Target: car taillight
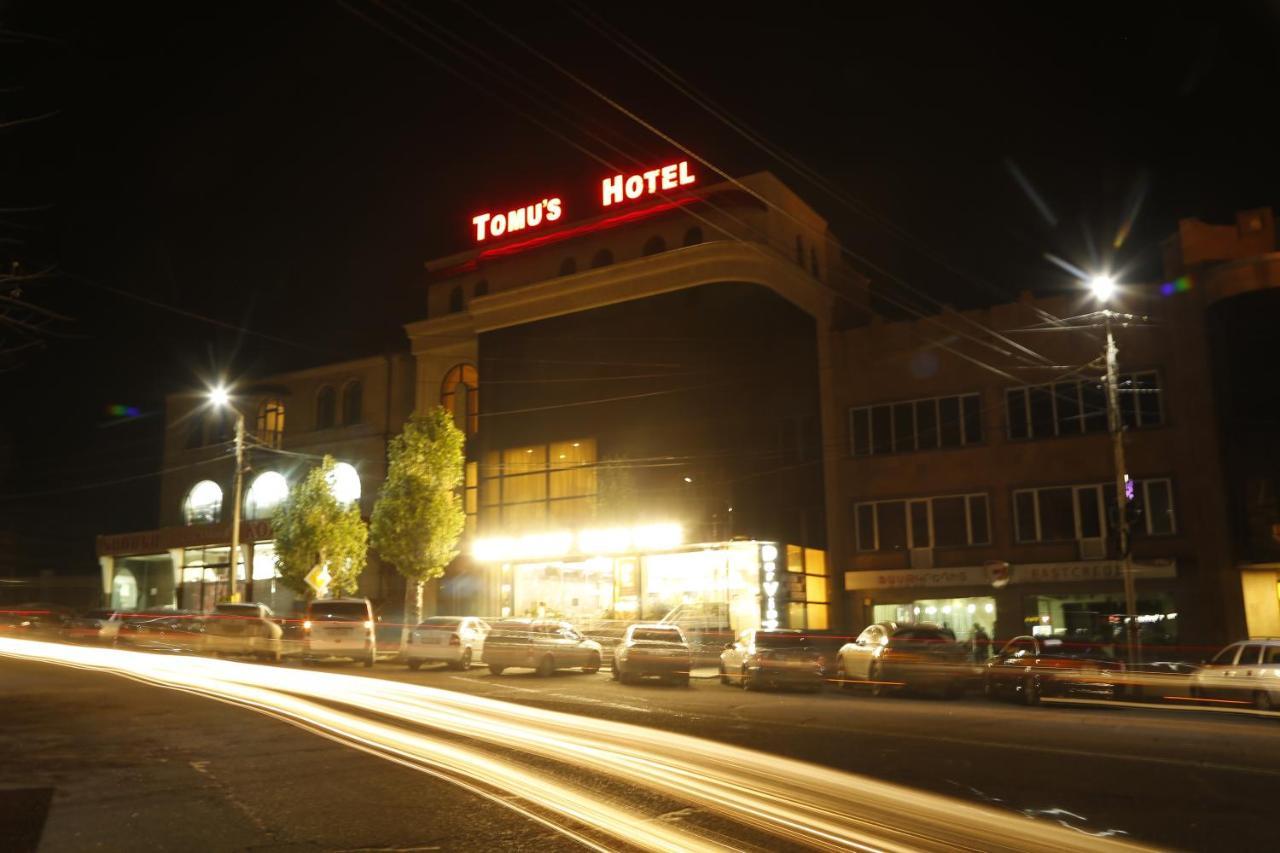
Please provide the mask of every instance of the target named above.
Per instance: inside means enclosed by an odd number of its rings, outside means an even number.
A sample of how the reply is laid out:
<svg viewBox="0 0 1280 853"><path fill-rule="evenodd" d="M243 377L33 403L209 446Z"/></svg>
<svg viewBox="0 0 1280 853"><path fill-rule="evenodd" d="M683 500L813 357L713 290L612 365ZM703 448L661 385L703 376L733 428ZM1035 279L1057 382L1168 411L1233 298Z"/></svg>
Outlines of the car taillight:
<svg viewBox="0 0 1280 853"><path fill-rule="evenodd" d="M456 633L452 634L451 633L449 645L454 646L460 645L460 636Z"/></svg>

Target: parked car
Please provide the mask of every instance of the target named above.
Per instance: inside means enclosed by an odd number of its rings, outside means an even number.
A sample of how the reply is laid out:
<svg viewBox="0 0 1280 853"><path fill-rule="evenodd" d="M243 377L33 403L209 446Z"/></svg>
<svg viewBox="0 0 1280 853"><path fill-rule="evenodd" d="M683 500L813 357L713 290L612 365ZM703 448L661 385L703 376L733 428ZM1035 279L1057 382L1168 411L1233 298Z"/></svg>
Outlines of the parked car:
<svg viewBox="0 0 1280 853"><path fill-rule="evenodd" d="M539 676L549 676L557 669L580 667L584 673L595 673L601 668L602 648L599 643L586 638L569 623L549 620L517 619L496 623L486 638L482 657L493 675L500 675L508 668L533 668Z"/></svg>
<svg viewBox="0 0 1280 853"><path fill-rule="evenodd" d="M1019 636L1009 641L997 656L988 661L984 677L984 691L989 698L1016 698L1029 705L1038 704L1043 696L1074 696L1098 698L1114 698L1121 694L1121 685L1125 677L1123 663L1108 654L1100 647L1086 643L1066 643L1062 639Z"/></svg>
<svg viewBox="0 0 1280 853"><path fill-rule="evenodd" d="M874 695L883 695L896 690L937 690L950 697L960 696L974 671L968 649L956 640L953 632L939 626L925 623L899 626L894 623L878 623L866 628L854 642L845 644L838 652L836 679L844 687L866 684Z"/></svg>
<svg viewBox="0 0 1280 853"><path fill-rule="evenodd" d="M216 604L213 612L205 619L204 632L204 652L216 655L240 655L261 657L278 663L283 655L283 629L275 620L274 614L267 605L259 603L242 603L225 602Z"/></svg>
<svg viewBox="0 0 1280 853"><path fill-rule="evenodd" d="M655 676L661 679L685 686L689 684L692 661L690 647L681 629L673 624L648 624L642 623L628 626L619 644L615 647L612 673L613 679L625 684L646 677Z"/></svg>
<svg viewBox="0 0 1280 853"><path fill-rule="evenodd" d="M376 662L375 620L371 602L366 598L314 599L308 602L305 619L303 623L304 641L303 657L307 660L336 657L348 658L369 668Z"/></svg>
<svg viewBox="0 0 1280 853"><path fill-rule="evenodd" d="M1227 646L1192 675L1191 691L1193 696L1209 699L1225 700L1251 704L1255 709L1268 711L1280 709L1280 638L1251 638Z"/></svg>
<svg viewBox="0 0 1280 853"><path fill-rule="evenodd" d="M25 637L33 636L32 622L27 614L13 610L0 611L0 633L10 636Z"/></svg>
<svg viewBox="0 0 1280 853"><path fill-rule="evenodd" d="M808 636L798 630L790 629L763 630L759 629L746 629L741 631L736 642L727 644L720 657L720 679L722 684L738 684L748 690L769 686L774 687L794 686L816 692L821 689L825 675L822 655Z"/></svg>
<svg viewBox="0 0 1280 853"><path fill-rule="evenodd" d="M411 632L406 650L408 668L418 670L424 662L444 662L456 670L468 670L474 660L479 660L483 654L485 639L490 631L488 623L477 617L458 617L438 616L425 619Z"/></svg>
<svg viewBox="0 0 1280 853"><path fill-rule="evenodd" d="M202 614L186 611L169 611L160 613L126 613L116 634L116 646L138 649L184 653L196 653L203 649L203 626Z"/></svg>
<svg viewBox="0 0 1280 853"><path fill-rule="evenodd" d="M106 609L104 610L89 610L68 619L62 627L62 638L67 642L96 643L111 645L115 643L116 636L123 621L123 614L114 610Z"/></svg>

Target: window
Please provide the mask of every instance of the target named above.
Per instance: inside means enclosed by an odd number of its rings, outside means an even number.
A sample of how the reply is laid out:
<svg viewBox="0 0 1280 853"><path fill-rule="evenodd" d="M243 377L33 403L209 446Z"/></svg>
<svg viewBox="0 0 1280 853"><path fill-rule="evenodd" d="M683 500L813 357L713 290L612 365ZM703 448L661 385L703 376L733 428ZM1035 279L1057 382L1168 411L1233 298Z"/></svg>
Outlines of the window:
<svg viewBox="0 0 1280 853"><path fill-rule="evenodd" d="M594 440L585 438L542 445L524 446L486 452L480 470L480 524L483 529L513 531L575 526L592 519L596 506L597 487L596 446Z"/></svg>
<svg viewBox="0 0 1280 853"><path fill-rule="evenodd" d="M566 257L561 263L559 275L562 276L566 276L571 275L577 272L577 266L576 259L572 257Z"/></svg>
<svg viewBox="0 0 1280 853"><path fill-rule="evenodd" d="M278 449L282 446L282 440L284 428L284 416L285 412L283 403L277 399L269 399L263 401L258 408L256 433L259 441L270 447Z"/></svg>
<svg viewBox="0 0 1280 853"><path fill-rule="evenodd" d="M1106 394L1103 383L1095 380L1084 380L1008 389L1006 395L1008 434L1011 439L1022 439L1104 432L1108 429ZM1156 426L1162 424L1162 403L1158 374L1154 371L1139 372L1118 376L1121 415L1124 423L1128 428Z"/></svg>
<svg viewBox="0 0 1280 853"><path fill-rule="evenodd" d="M598 251L593 257L591 263L591 268L598 268L610 265L614 262L613 252L606 248Z"/></svg>
<svg viewBox="0 0 1280 853"><path fill-rule="evenodd" d="M315 423L316 429L327 429L334 427L336 415L336 393L332 386L325 385L321 387L317 394Z"/></svg>
<svg viewBox="0 0 1280 853"><path fill-rule="evenodd" d="M247 495L245 503L245 516L249 519L259 519L270 518L278 506L288 495L288 484L283 475L274 471L265 471L254 478Z"/></svg>
<svg viewBox="0 0 1280 853"><path fill-rule="evenodd" d="M184 522L189 525L204 523L216 523L220 519L222 503L222 490L215 481L205 480L197 483L192 487L184 501L183 506Z"/></svg>
<svg viewBox="0 0 1280 853"><path fill-rule="evenodd" d="M855 521L858 551L888 551L920 548L972 546L990 544L987 496L981 493L893 501L881 501L856 504Z"/></svg>
<svg viewBox="0 0 1280 853"><path fill-rule="evenodd" d="M666 251L666 244L664 239L659 235L654 235L645 242L642 248L642 255L647 256L657 254Z"/></svg>
<svg viewBox="0 0 1280 853"><path fill-rule="evenodd" d="M358 380L351 380L344 385L342 395L342 422L344 427L358 424L362 422L363 408L363 390L362 383Z"/></svg>
<svg viewBox="0 0 1280 853"><path fill-rule="evenodd" d="M1261 645L1252 644L1246 645L1241 653L1238 663L1241 665L1256 664L1260 662L1262 649Z"/></svg>
<svg viewBox="0 0 1280 853"><path fill-rule="evenodd" d="M358 471L349 463L340 461L335 463L330 473L326 479L330 490L336 500L341 504L346 505L357 502L360 498L362 493L362 486Z"/></svg>
<svg viewBox="0 0 1280 853"><path fill-rule="evenodd" d="M700 227L694 225L686 231L683 238L683 245L687 247L699 244L703 241L703 233Z"/></svg>
<svg viewBox="0 0 1280 853"><path fill-rule="evenodd" d="M488 295L489 291L489 285L487 281L482 279L475 284L473 291L473 297L480 297Z"/></svg>
<svg viewBox="0 0 1280 853"><path fill-rule="evenodd" d="M449 313L459 313L463 311L465 307L465 299L462 287L463 286L459 285L454 287L450 293L449 302Z"/></svg>
<svg viewBox="0 0 1280 853"><path fill-rule="evenodd" d="M475 367L469 364L459 364L449 370L442 381L440 401L442 406L454 416L455 423L462 432L469 437L478 431L478 373Z"/></svg>
<svg viewBox="0 0 1280 853"><path fill-rule="evenodd" d="M980 397L977 393L958 396L922 399L850 409L850 426L852 453L856 456L964 446L979 443L982 439Z"/></svg>
<svg viewBox="0 0 1280 853"><path fill-rule="evenodd" d="M187 427L184 443L184 449L189 450L199 449L203 444L203 423L197 416Z"/></svg>
<svg viewBox="0 0 1280 853"><path fill-rule="evenodd" d="M1106 537L1111 529L1116 515L1116 500L1114 483L1095 484L1020 490L1014 491L1015 524L1016 537L1019 542L1050 542ZM1171 480L1165 479L1136 480L1131 510L1130 535L1134 537L1171 535L1176 533Z"/></svg>

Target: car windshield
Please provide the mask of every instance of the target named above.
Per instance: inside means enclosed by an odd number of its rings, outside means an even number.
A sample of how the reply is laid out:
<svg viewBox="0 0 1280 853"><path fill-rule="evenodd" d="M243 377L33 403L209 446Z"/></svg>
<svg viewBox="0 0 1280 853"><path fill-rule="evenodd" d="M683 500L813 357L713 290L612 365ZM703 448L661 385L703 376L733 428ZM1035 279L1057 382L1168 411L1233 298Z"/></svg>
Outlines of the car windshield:
<svg viewBox="0 0 1280 853"><path fill-rule="evenodd" d="M309 612L312 621L365 621L369 620L368 607L364 602L328 601L318 601L311 604Z"/></svg>
<svg viewBox="0 0 1280 853"><path fill-rule="evenodd" d="M679 643L683 642L683 638L678 631L674 629L658 628L644 628L634 630L632 637L633 640L639 642L647 641L654 642L666 642Z"/></svg>
<svg viewBox="0 0 1280 853"><path fill-rule="evenodd" d="M422 621L418 627L427 629L436 628L457 628L462 622L461 618L453 617L433 617Z"/></svg>

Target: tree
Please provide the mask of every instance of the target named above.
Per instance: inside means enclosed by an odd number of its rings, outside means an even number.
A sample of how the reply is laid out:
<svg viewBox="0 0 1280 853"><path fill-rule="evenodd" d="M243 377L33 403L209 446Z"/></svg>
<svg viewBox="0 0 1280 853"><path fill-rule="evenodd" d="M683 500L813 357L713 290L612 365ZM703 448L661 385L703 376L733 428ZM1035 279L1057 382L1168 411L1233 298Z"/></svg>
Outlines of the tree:
<svg viewBox="0 0 1280 853"><path fill-rule="evenodd" d="M313 468L276 510L272 519L278 565L282 581L297 592L310 593L304 578L315 566L327 564L332 577L329 588L337 596L354 594L358 586L358 577L365 567L367 556L368 530L363 521L357 501L343 506L334 495L331 485L335 460L326 454L320 466Z"/></svg>
<svg viewBox="0 0 1280 853"><path fill-rule="evenodd" d="M409 627L420 622L423 583L442 576L446 567L458 554L457 546L465 523L465 515L458 489L462 482L464 461L463 446L465 438L446 409L437 406L424 415L412 415L401 433L390 441L388 453L388 472L371 517L371 541L381 558L392 564L406 579L405 624L402 628L402 646L407 639Z"/></svg>

